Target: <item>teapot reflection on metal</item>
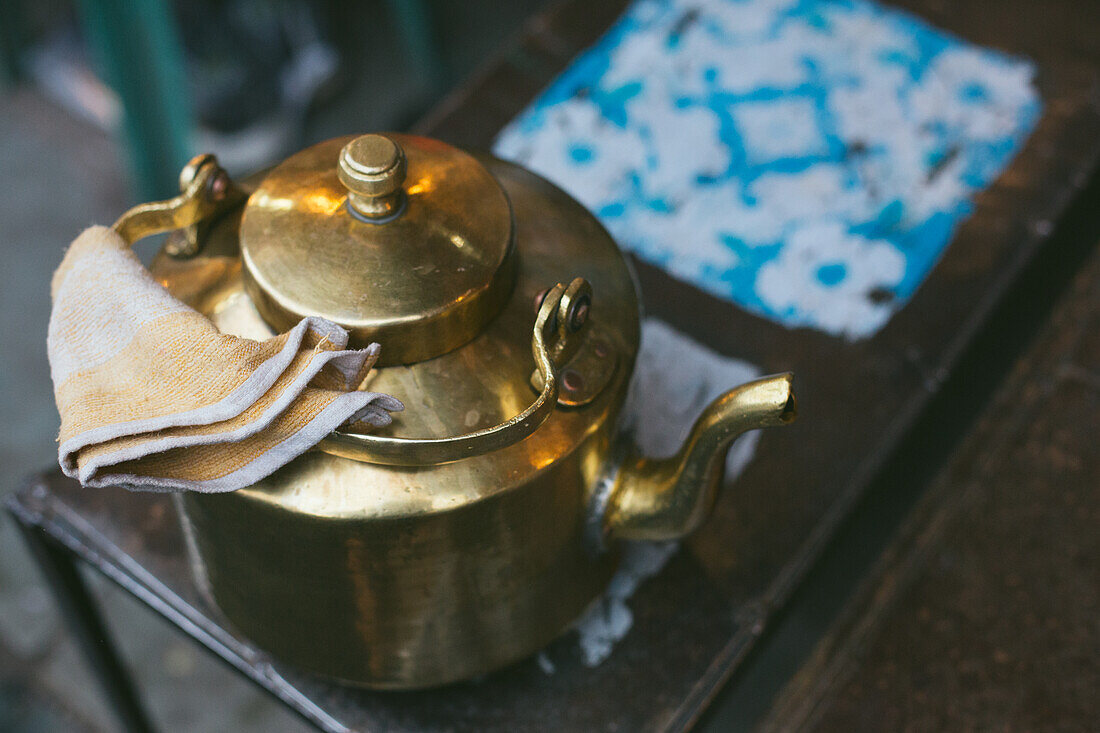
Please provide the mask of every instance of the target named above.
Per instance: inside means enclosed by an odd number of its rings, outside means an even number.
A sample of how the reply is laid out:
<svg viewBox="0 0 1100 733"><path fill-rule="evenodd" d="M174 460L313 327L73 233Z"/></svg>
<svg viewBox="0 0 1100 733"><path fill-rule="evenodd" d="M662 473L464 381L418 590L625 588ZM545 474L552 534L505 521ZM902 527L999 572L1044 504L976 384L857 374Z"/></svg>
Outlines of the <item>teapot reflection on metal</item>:
<svg viewBox="0 0 1100 733"><path fill-rule="evenodd" d="M642 456L615 430L639 347L639 301L628 264L598 220L564 192L520 166L421 137L393 134L331 140L308 148L265 173L234 183L209 155L197 157L183 170L179 197L133 208L114 227L128 241L175 229L153 263L152 272L172 293L212 319L226 333L262 339L308 315L325 317L350 330L353 345L379 341L383 355L368 388L398 396L408 407L388 428L367 435L341 428L307 453L252 487L228 494L184 494L179 500L194 570L211 599L239 631L280 659L328 677L372 688L421 688L477 676L532 654L568 626L601 593L616 567L620 539L675 539L693 531L711 511L731 442L746 430L789 423L796 414L790 374L762 378L724 393L704 410L675 456L659 459Z"/></svg>

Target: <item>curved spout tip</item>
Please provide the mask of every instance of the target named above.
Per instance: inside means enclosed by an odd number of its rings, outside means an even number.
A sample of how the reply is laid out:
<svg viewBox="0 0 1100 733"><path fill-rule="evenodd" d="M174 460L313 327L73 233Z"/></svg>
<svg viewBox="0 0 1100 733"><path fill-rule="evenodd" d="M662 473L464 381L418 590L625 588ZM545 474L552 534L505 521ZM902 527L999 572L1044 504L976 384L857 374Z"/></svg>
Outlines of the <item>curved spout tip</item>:
<svg viewBox="0 0 1100 733"><path fill-rule="evenodd" d="M767 427L789 424L797 418L797 402L792 388L793 372L784 373L755 380L728 392L723 397L728 395L737 402L738 406L746 412L756 414L759 424L755 427ZM744 419L750 419L746 414Z"/></svg>
<svg viewBox="0 0 1100 733"><path fill-rule="evenodd" d="M797 418L797 402L792 389L793 374L789 372L758 379L726 392L711 403L696 421L688 437L675 456L665 459L651 459L634 455L628 456L614 478L604 517L605 535L623 539L665 540L679 538L693 531L707 517L722 479L726 453L733 440L748 430L789 424Z"/></svg>

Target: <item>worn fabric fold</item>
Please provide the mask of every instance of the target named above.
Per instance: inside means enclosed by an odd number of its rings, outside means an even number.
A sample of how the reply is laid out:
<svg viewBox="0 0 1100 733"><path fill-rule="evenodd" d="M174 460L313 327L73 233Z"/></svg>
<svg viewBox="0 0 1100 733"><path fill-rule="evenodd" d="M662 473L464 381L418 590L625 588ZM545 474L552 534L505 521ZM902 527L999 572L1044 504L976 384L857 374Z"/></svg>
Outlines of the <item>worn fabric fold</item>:
<svg viewBox="0 0 1100 733"><path fill-rule="evenodd" d="M54 276L51 289L53 304L46 343L60 419L59 463L64 473L91 487L114 485L147 490L231 491L251 485L310 448L339 425L355 422L357 429L390 424L390 412L404 409L399 401L388 395L358 389L381 353L378 343L363 349L347 349L348 333L340 326L321 318L305 318L289 331L261 342L221 333L209 319L173 297L149 272L114 231L103 227L91 227L73 242Z"/></svg>

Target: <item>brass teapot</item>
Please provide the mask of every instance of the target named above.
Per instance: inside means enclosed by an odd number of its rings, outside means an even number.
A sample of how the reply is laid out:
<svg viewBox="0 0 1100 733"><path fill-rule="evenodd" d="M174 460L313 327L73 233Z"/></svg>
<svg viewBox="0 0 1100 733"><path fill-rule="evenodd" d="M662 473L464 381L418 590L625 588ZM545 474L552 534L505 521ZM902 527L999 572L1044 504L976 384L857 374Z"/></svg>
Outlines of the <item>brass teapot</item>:
<svg viewBox="0 0 1100 733"><path fill-rule="evenodd" d="M239 631L281 660L346 683L375 688L423 688L479 675L530 655L563 631L601 593L616 567L618 540L680 538L706 518L720 484L729 443L743 431L790 422L796 413L790 374L762 378L726 392L705 409L675 456L658 459L642 456L615 430L639 347L639 301L629 265L601 223L561 189L517 165L420 137L392 134L336 139L314 145L250 180L231 182L212 156L198 156L183 170L179 197L133 208L114 227L127 241L175 229L153 263L152 272L175 295L211 318L222 331L261 340L309 315L326 317L351 331L353 345L380 341L382 358L366 387L397 396L408 406L388 428L368 435L337 430L311 451L247 490L215 495L189 493L178 497L195 573L212 600Z"/></svg>

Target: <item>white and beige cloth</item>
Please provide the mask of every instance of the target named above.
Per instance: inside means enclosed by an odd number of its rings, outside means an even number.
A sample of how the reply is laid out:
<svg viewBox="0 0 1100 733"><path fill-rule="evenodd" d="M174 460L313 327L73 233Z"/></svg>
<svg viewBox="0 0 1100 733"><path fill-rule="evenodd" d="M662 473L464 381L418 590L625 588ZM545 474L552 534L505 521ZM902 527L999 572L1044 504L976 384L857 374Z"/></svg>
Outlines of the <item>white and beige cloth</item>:
<svg viewBox="0 0 1100 733"><path fill-rule="evenodd" d="M389 424L391 411L403 409L400 402L391 396L358 389L379 355L378 343L361 350L347 350L348 332L325 319L306 318L289 331L262 342L222 334L211 321L175 298L153 278L118 234L104 227L90 227L74 241L53 278L48 354L60 418L59 463L66 474L91 487L114 485L150 490L230 491L251 485L309 449L338 426L354 423L357 429Z"/></svg>

